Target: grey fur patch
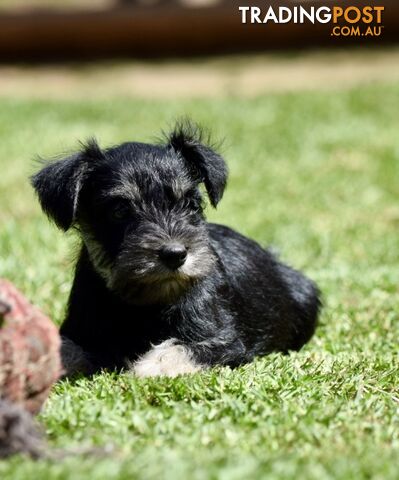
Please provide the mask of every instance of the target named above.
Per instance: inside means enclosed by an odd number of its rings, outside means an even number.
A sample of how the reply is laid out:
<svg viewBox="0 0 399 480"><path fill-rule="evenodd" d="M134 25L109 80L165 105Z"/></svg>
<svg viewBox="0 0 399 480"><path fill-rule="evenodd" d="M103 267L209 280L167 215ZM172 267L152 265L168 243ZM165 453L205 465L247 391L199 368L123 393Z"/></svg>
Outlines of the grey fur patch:
<svg viewBox="0 0 399 480"><path fill-rule="evenodd" d="M140 190L137 184L122 178L119 184L107 192L107 197L124 198L133 202L140 200L141 196Z"/></svg>
<svg viewBox="0 0 399 480"><path fill-rule="evenodd" d="M98 242L88 228L83 225L82 224L80 229L83 241L86 247L91 261L94 267L99 274L106 280L107 284L111 277L112 263L100 242Z"/></svg>
<svg viewBox="0 0 399 480"><path fill-rule="evenodd" d="M192 182L188 176L187 176L182 175L177 178L173 179L172 182L171 187L174 194L177 199L183 198L192 186Z"/></svg>

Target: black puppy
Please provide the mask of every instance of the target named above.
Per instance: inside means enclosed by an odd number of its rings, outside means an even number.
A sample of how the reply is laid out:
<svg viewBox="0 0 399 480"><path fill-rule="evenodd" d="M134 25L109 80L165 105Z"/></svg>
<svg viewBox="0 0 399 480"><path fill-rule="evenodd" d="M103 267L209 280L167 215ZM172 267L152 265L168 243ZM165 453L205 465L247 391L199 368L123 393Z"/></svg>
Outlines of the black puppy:
<svg viewBox="0 0 399 480"><path fill-rule="evenodd" d="M64 366L69 373L91 373L102 368L130 368L139 376L162 375L173 376L214 365L238 365L274 351L299 350L314 332L320 304L317 287L300 273L281 263L268 251L227 227L205 222L199 185L203 182L212 206L217 207L226 185L227 171L224 159L205 143L198 128L185 123L177 125L164 144L154 145L132 142L102 151L93 140L80 152L68 158L48 164L31 179L43 209L64 232L74 225L81 235L82 244L65 320L61 328Z"/></svg>

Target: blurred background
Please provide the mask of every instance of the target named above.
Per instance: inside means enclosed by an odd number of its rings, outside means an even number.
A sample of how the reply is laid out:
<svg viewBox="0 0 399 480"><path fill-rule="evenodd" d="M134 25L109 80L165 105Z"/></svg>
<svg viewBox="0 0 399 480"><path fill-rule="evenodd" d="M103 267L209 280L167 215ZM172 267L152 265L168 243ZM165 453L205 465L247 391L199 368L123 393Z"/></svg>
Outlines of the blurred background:
<svg viewBox="0 0 399 480"><path fill-rule="evenodd" d="M341 84L346 86L388 78L397 78L399 67L397 44L399 28L399 3L393 0L383 2L384 6L382 35L377 36L331 36L331 24L293 24L241 25L238 7L242 2L231 0L0 0L0 94L7 95L14 92L34 96L94 96L115 93L148 97L171 97L231 94L251 96L264 92L295 90L327 89ZM329 0L299 2L288 0L284 2L271 2L277 11L278 6L333 6L336 2ZM340 6L365 6L367 1L339 1ZM246 2L250 5L259 4L266 11L264 2Z"/></svg>
<svg viewBox="0 0 399 480"><path fill-rule="evenodd" d="M348 85L373 81L386 77L397 78L399 67L397 45L399 28L399 4L394 0L385 0L381 34L377 36L331 36L332 25L311 22L260 25L242 24L238 7L242 2L234 0L0 0L0 94L27 91L30 95L94 95L115 92L153 97L231 94L255 95L264 92L298 89L329 88L338 84ZM336 2L329 0L299 2L288 0L284 2L271 2L277 12L277 6L334 6ZM340 7L353 6L363 7L367 1L339 1ZM268 5L263 2L247 2L248 5L260 5L264 14Z"/></svg>
<svg viewBox="0 0 399 480"><path fill-rule="evenodd" d="M19 60L45 60L109 58L122 57L161 58L167 56L186 56L229 53L323 46L330 48L336 47L382 44L396 41L399 27L399 7L395 0L384 0L383 33L376 38L371 35L356 35L331 36L331 23L292 22L276 24L270 22L266 25L241 25L240 0L81 0L1 0L0 5L1 10L0 25L0 59ZM246 3L251 6L259 5L264 16L270 3L275 7L284 6L292 9L302 5L306 7L333 7L338 3L333 0L319 0L300 2L288 0L267 3L260 1ZM338 1L340 7L363 7L370 4L364 1ZM351 11L350 18L356 17L356 11ZM344 17L340 15L339 22L343 22Z"/></svg>

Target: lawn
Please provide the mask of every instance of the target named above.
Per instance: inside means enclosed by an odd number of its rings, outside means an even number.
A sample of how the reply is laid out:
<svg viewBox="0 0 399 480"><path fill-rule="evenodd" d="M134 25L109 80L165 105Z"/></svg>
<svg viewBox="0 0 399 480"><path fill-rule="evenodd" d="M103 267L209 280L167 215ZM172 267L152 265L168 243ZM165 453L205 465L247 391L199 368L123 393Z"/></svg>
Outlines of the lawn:
<svg viewBox="0 0 399 480"><path fill-rule="evenodd" d="M53 100L0 98L0 140L2 173L0 179L0 276L8 277L59 324L71 282L76 238L57 231L40 211L27 179L35 169L34 155L49 156L76 148L79 140L95 135L103 146L130 139L151 140L176 117L187 113L225 139L223 149L230 168L230 184L218 210L208 212L212 220L225 223L278 250L283 259L311 276L322 288L325 306L315 338L300 352L289 356L273 355L233 371L226 367L175 379L137 379L130 375L102 374L92 379L58 383L40 417L52 449L64 449L71 453L61 460L32 461L19 457L0 463L1 480L50 479L259 479L397 479L399 451L399 295L399 83L384 82L348 89L313 92L277 93L244 99L225 96L205 99L151 100L115 97L108 100ZM76 449L95 446L100 449L85 455L76 453Z"/></svg>

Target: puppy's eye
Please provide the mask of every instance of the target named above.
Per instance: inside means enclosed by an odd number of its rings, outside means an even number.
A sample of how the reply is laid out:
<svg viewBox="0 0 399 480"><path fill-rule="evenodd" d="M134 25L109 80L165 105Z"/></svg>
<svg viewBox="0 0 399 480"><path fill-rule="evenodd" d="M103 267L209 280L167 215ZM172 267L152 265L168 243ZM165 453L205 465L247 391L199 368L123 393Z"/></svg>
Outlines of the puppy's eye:
<svg viewBox="0 0 399 480"><path fill-rule="evenodd" d="M185 200L185 205L186 203L187 207L193 210L200 210L201 208L201 199L196 197L187 197Z"/></svg>
<svg viewBox="0 0 399 480"><path fill-rule="evenodd" d="M165 185L164 187L164 191L166 199L168 203L174 205L172 204L176 203L176 197L172 188L171 186Z"/></svg>
<svg viewBox="0 0 399 480"><path fill-rule="evenodd" d="M190 198L187 200L189 207L190 207L194 209L198 208L200 204L198 200L194 198Z"/></svg>
<svg viewBox="0 0 399 480"><path fill-rule="evenodd" d="M111 215L112 219L119 222L119 221L123 221L127 219L130 216L131 212L129 207L126 203L122 202L119 202L114 205L113 206L111 210Z"/></svg>

